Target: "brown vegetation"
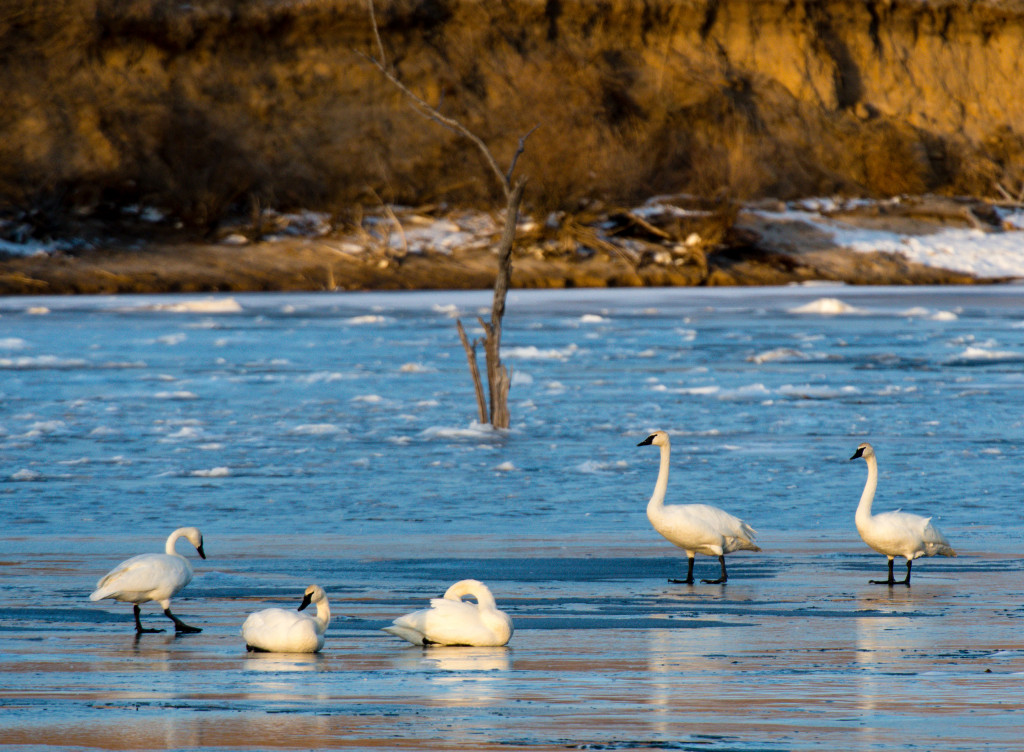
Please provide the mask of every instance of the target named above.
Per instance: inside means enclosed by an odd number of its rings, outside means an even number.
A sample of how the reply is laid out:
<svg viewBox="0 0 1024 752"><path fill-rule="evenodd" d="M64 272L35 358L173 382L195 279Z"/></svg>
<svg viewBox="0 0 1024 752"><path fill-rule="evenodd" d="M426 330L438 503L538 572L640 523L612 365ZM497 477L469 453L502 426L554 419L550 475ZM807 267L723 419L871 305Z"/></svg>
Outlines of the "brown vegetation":
<svg viewBox="0 0 1024 752"><path fill-rule="evenodd" d="M496 4L468 0L381 0L376 4L384 45L400 77L418 94L474 131L507 163L523 133L540 124L520 167L530 178L525 204L536 214L556 209L575 211L592 199L623 203L666 192L737 198L843 193L876 196L906 193L993 195L996 181L1015 191L1024 183L1024 98L1019 96L1019 76L1024 67L1024 5L1019 0L963 2L696 0L513 0ZM491 204L500 196L479 167L479 155L455 134L425 130L406 101L355 53L373 49L364 0L195 0L186 4L146 0L4 0L0 20L0 208L7 232L54 234L83 216L110 223L125 204L165 207L186 226L205 233L232 211L257 206L321 208L340 213L362 202Z"/></svg>

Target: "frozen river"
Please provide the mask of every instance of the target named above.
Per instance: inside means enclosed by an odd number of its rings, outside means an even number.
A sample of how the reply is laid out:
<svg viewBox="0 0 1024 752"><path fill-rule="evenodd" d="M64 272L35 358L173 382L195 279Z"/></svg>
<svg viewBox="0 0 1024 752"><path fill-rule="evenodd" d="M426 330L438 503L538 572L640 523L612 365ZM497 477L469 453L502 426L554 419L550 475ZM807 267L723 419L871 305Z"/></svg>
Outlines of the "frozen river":
<svg viewBox="0 0 1024 752"><path fill-rule="evenodd" d="M490 293L412 293L0 299L0 743L9 748L188 749L439 749L929 750L1024 749L1024 463L1024 286L889 289L815 286L802 288L512 292L505 321L504 358L512 370L511 431L495 432L474 425L475 401L453 316L473 326ZM685 556L651 529L644 512L658 469L658 450L635 445L656 428L674 439L668 501L716 503L756 527L763 553L733 553L728 586L668 584L685 573ZM185 524L202 528L208 560L180 541L197 574L172 608L201 635L134 635L130 605L87 600L99 576L130 555L161 550L169 531ZM897 508L932 516L961 556L917 561L911 589L867 584L885 573L885 560L860 541L852 520L867 468L848 459L861 441L873 442L881 467L876 512ZM517 629L506 649L412 648L379 629L466 576L486 582ZM334 614L322 655L248 656L237 630L248 612L270 606L295 607L313 581L326 589ZM697 576L717 576L717 561L697 556ZM142 615L149 626L170 625L152 603Z"/></svg>

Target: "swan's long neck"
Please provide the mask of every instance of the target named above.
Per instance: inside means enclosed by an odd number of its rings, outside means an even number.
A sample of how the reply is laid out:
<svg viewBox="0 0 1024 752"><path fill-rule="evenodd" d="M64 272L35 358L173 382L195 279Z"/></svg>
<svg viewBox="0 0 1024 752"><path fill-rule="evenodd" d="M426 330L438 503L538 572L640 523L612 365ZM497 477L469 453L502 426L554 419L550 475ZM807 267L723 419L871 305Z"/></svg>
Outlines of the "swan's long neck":
<svg viewBox="0 0 1024 752"><path fill-rule="evenodd" d="M180 529L171 533L166 542L165 547L165 553L169 555L181 555L176 553L176 542L183 534Z"/></svg>
<svg viewBox="0 0 1024 752"><path fill-rule="evenodd" d="M464 596L468 595L473 597L476 601L479 609L496 609L496 602L490 590L483 583L473 580L464 580L454 584L448 589L444 595L444 599L461 601Z"/></svg>
<svg viewBox="0 0 1024 752"><path fill-rule="evenodd" d="M878 474L877 459L873 455L865 458L868 468L868 475L866 483L862 493L855 517L855 521L859 524L863 521L870 521L872 512L872 505L877 486Z"/></svg>
<svg viewBox="0 0 1024 752"><path fill-rule="evenodd" d="M666 444L660 447L660 463L659 472L655 487L647 508L648 515L661 510L664 504L668 481L670 460L670 446Z"/></svg>
<svg viewBox="0 0 1024 752"><path fill-rule="evenodd" d="M316 603L317 611L316 616L313 618L318 634L323 634L326 630L331 618L331 613L328 601L325 597Z"/></svg>

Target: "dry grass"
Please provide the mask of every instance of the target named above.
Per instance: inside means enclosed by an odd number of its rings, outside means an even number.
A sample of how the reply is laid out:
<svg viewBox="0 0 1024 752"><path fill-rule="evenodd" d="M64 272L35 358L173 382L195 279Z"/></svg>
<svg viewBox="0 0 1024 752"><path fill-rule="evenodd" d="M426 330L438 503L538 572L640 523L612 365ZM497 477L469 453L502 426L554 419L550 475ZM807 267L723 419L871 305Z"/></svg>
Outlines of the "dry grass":
<svg viewBox="0 0 1024 752"><path fill-rule="evenodd" d="M198 0L186 5L150 0L5 0L0 17L0 92L0 214L36 224L39 233L59 232L65 219L131 203L161 206L197 232L210 230L229 213L256 204L284 209L300 206L338 212L361 202L493 204L498 194L475 152L455 135L423 119L353 51L371 49L363 0ZM860 110L813 98L746 60L722 14L766 12L764 4L730 0L715 4L716 16L701 2L617 0L599 5L579 0L550 4L526 0L495 4L455 0L378 0L378 17L390 59L409 86L481 135L500 158L510 158L521 135L538 125L519 167L530 179L527 202L532 211L573 210L594 199L626 203L664 192L735 198L843 193L877 195L927 192L993 194L995 183L1024 184L1024 133L1012 112L974 136L861 104ZM833 23L827 42L777 53L805 56L827 81L838 49L845 67L872 63L857 57L857 38L840 39ZM1000 10L1002 26L985 26L989 45L997 33L1020 35L1024 17L1015 3ZM780 3L774 23L798 37L821 28L788 13ZM982 44L955 3L944 6L967 44ZM906 21L893 12L872 33L897 40ZM927 105L956 107L936 95ZM969 96L993 97L994 91L970 91Z"/></svg>

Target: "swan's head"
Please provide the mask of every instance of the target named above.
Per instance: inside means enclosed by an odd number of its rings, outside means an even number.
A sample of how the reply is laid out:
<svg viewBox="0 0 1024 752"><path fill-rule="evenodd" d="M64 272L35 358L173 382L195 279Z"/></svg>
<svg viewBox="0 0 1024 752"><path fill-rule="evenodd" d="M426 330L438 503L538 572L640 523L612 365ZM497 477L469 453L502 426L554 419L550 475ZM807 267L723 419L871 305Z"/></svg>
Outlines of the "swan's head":
<svg viewBox="0 0 1024 752"><path fill-rule="evenodd" d="M637 446L653 445L660 447L668 447L670 444L669 435L663 431L656 431L641 442Z"/></svg>
<svg viewBox="0 0 1024 752"><path fill-rule="evenodd" d="M305 591L303 599L297 610L302 611L312 603L317 604L325 599L326 597L324 590L318 585L310 585Z"/></svg>
<svg viewBox="0 0 1024 752"><path fill-rule="evenodd" d="M867 459L874 456L874 452L873 448L870 444L865 442L860 444L850 460L861 458Z"/></svg>
<svg viewBox="0 0 1024 752"><path fill-rule="evenodd" d="M205 559L206 557L203 545L203 538L199 529L195 527L186 527L175 531L171 536L178 536L186 538L196 549L201 558Z"/></svg>

